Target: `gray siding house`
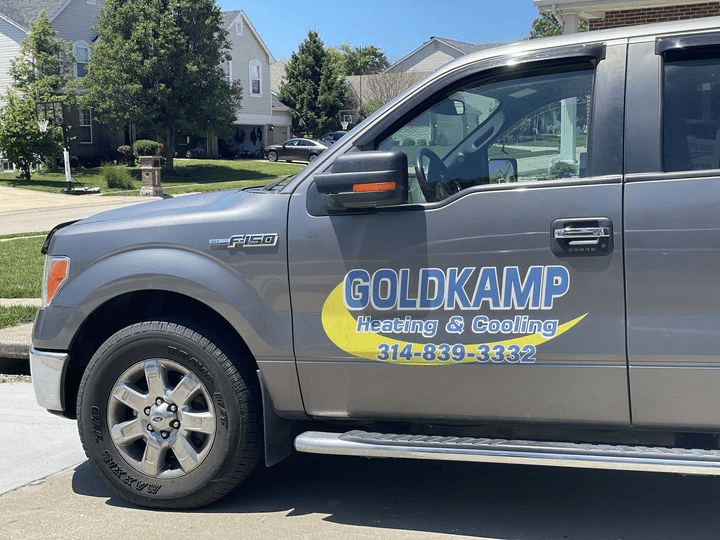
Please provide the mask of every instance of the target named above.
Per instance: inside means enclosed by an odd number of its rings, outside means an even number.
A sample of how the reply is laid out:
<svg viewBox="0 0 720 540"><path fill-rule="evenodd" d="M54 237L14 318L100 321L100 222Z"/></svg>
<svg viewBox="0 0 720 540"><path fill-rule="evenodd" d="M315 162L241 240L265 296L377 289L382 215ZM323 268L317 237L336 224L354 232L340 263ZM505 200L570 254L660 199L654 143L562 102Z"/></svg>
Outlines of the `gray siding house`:
<svg viewBox="0 0 720 540"><path fill-rule="evenodd" d="M183 158L191 145L201 144L208 155L216 158L222 148L226 157L241 157L260 154L276 130L284 137L284 129L292 124L289 113L279 102L274 108L270 85L270 66L275 60L245 14L241 10L223 13L223 24L230 34L232 60L225 68L229 78L241 81L244 90L241 110L236 121L230 129L231 135L219 141L217 137L198 139L188 135L178 147L178 155ZM83 77L92 52L92 44L98 35L93 29L105 0L0 0L0 103L11 82L9 71L12 59L20 54L20 44L27 36L31 24L43 10L47 12L51 23L60 38L72 43L76 62L73 69L76 77ZM66 121L70 128L70 153L81 163L94 164L103 159L118 159L117 147L134 139L134 130L130 128L123 131L111 130L96 121L90 108L66 112ZM12 166L5 161L2 168L6 169Z"/></svg>

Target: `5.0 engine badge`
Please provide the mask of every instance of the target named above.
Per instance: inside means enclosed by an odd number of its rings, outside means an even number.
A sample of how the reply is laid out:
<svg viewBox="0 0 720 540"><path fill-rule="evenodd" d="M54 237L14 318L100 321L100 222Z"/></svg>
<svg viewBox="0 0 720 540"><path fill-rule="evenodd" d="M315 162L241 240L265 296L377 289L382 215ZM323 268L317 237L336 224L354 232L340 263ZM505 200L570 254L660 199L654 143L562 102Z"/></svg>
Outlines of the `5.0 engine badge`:
<svg viewBox="0 0 720 540"><path fill-rule="evenodd" d="M228 249L258 247L273 247L277 245L279 237L277 233L258 233L254 234L242 234L234 235L228 238L214 239L209 240L210 249Z"/></svg>

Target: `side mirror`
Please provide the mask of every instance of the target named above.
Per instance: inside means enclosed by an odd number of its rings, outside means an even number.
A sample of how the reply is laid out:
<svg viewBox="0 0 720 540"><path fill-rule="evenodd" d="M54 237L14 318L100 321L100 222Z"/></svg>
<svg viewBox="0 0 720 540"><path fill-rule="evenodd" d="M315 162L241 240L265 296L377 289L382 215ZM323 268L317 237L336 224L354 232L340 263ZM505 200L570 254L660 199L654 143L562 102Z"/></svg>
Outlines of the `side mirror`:
<svg viewBox="0 0 720 540"><path fill-rule="evenodd" d="M513 158L493 158L488 160L489 172L489 179L490 183L502 183L517 182L518 176L518 171L517 160Z"/></svg>
<svg viewBox="0 0 720 540"><path fill-rule="evenodd" d="M408 196L408 167L407 156L404 152L370 151L366 152L350 152L336 158L329 173L316 174L315 181L318 191L325 196L325 205L328 210L339 210L357 208L369 208L407 203Z"/></svg>
<svg viewBox="0 0 720 540"><path fill-rule="evenodd" d="M431 112L441 115L450 116L461 116L465 114L465 103L460 100L445 100L431 108Z"/></svg>

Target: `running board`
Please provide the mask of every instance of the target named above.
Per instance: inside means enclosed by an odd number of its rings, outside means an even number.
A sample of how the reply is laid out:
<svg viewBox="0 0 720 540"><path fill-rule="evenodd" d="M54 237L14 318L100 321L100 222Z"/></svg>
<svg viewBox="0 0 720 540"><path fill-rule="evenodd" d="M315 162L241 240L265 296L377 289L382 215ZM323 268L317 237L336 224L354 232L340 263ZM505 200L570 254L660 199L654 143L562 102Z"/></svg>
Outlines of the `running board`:
<svg viewBox="0 0 720 540"><path fill-rule="evenodd" d="M720 450L690 449L621 445L571 443L460 437L391 434L373 433L355 430L346 433L304 432L295 438L295 447L297 451L308 453L388 458L405 458L456 461L502 463L583 468L662 472L703 475L720 475Z"/></svg>

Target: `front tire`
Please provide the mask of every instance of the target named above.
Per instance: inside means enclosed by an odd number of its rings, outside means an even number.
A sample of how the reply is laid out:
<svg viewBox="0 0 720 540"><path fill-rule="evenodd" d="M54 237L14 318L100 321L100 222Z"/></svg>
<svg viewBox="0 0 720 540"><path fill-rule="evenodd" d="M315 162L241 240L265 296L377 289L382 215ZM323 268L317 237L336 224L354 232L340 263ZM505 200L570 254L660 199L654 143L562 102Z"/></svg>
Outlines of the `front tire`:
<svg viewBox="0 0 720 540"><path fill-rule="evenodd" d="M276 162L278 159L278 153L272 150L267 152L267 159L272 162Z"/></svg>
<svg viewBox="0 0 720 540"><path fill-rule="evenodd" d="M156 321L134 324L112 335L93 356L81 381L78 398L78 427L83 446L97 474L120 496L138 505L159 508L191 508L206 505L228 493L250 474L259 460L260 451L258 391L253 387L251 378L235 365L217 345L194 330L173 323Z"/></svg>

